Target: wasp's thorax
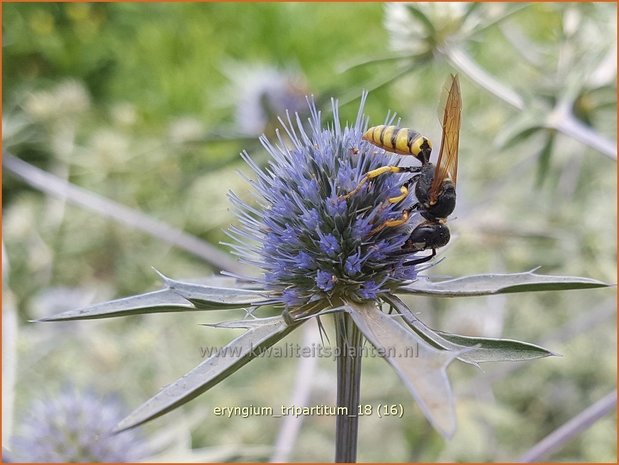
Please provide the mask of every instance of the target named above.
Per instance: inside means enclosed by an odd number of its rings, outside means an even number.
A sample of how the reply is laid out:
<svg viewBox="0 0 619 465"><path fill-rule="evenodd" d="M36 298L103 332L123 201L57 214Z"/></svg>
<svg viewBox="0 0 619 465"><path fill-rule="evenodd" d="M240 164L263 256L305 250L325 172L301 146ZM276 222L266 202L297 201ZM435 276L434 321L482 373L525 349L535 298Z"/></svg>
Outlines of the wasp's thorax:
<svg viewBox="0 0 619 465"><path fill-rule="evenodd" d="M431 198L424 214L425 213L434 217L443 219L446 218L454 211L456 203L456 195L455 186L451 180L446 179L442 184L436 201L432 202Z"/></svg>
<svg viewBox="0 0 619 465"><path fill-rule="evenodd" d="M423 165L415 186L415 194L419 203L422 208L421 213L426 219L437 218L446 218L452 213L455 208L456 199L455 184L449 179L445 179L442 184L436 200L431 199L430 193L435 171L435 164L428 163Z"/></svg>

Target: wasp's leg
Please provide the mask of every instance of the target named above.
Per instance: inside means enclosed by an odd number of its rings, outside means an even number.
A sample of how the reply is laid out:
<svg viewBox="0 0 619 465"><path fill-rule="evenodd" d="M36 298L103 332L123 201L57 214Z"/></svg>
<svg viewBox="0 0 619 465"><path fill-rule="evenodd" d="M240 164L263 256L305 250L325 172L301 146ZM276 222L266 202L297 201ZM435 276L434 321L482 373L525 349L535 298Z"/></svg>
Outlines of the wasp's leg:
<svg viewBox="0 0 619 465"><path fill-rule="evenodd" d="M387 199L389 203L394 204L398 203L403 200L408 196L409 192L411 186L416 183L420 176L421 175L417 174L409 179L405 184L401 186L400 191L401 195Z"/></svg>
<svg viewBox="0 0 619 465"><path fill-rule="evenodd" d="M347 194L340 197L347 200L359 191L366 182L384 174L389 173L393 173L393 174L409 172L410 173L416 173L420 171L420 167L410 167L388 166L383 166L370 171L365 174L363 178L355 188Z"/></svg>
<svg viewBox="0 0 619 465"><path fill-rule="evenodd" d="M436 256L436 249L433 248L431 254L427 256L423 257L403 263L403 266L411 266L416 265L427 262Z"/></svg>
<svg viewBox="0 0 619 465"><path fill-rule="evenodd" d="M412 206L402 211L402 214L400 218L391 220L387 220L381 225L373 229L369 234L375 234L379 232L383 229L387 227L396 227L406 223L409 219L412 212L421 208L420 203L417 203Z"/></svg>
<svg viewBox="0 0 619 465"><path fill-rule="evenodd" d="M379 226L373 229L370 233L372 235L377 233L388 227L396 227L406 223L410 219L410 214L413 210L413 208L409 208L404 210L403 210L400 218L391 220L387 220Z"/></svg>
<svg viewBox="0 0 619 465"><path fill-rule="evenodd" d="M359 191L366 182L379 176L386 173L400 173L400 168L396 166L384 166L367 172L357 186L351 191L347 194L341 197L347 200Z"/></svg>

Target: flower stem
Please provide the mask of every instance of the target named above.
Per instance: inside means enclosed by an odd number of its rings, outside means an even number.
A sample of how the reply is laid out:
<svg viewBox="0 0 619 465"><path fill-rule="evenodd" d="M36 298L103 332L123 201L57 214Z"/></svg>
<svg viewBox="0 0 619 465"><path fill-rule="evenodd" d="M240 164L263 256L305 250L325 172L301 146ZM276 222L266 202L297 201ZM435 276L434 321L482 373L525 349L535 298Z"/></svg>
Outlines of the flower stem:
<svg viewBox="0 0 619 465"><path fill-rule="evenodd" d="M362 335L350 316L346 313L339 313L335 315L337 345L338 349L337 366L337 400L338 414L336 418L336 446L335 461L339 463L345 462L350 463L356 461L358 426L358 410L360 390ZM343 414L339 414L340 407L344 407Z"/></svg>

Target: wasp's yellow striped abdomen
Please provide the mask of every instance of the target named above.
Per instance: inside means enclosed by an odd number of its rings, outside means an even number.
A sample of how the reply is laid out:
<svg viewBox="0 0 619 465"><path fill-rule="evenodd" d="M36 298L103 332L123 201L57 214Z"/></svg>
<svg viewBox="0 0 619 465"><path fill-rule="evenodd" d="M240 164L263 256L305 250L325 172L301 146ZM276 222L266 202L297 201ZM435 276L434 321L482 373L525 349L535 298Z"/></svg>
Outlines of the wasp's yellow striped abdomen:
<svg viewBox="0 0 619 465"><path fill-rule="evenodd" d="M396 126L379 125L368 129L362 137L365 140L375 145L388 151L403 155L412 155L419 158L419 155L423 153L424 157L431 151L431 145L430 141L419 133L409 128L400 128Z"/></svg>

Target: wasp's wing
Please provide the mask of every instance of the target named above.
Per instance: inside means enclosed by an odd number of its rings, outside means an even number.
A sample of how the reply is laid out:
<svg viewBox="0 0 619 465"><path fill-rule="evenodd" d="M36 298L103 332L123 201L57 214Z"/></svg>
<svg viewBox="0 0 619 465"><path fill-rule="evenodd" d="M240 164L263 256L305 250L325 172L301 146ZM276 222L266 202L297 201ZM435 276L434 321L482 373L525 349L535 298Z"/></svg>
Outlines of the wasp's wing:
<svg viewBox="0 0 619 465"><path fill-rule="evenodd" d="M457 177L457 169L459 136L461 121L461 109L462 105L459 80L457 75L452 75L445 88L443 96L444 100L442 120L442 137L440 151L436 167L432 184L429 192L430 196L430 202L433 203L437 200L443 181L448 178L455 184Z"/></svg>

